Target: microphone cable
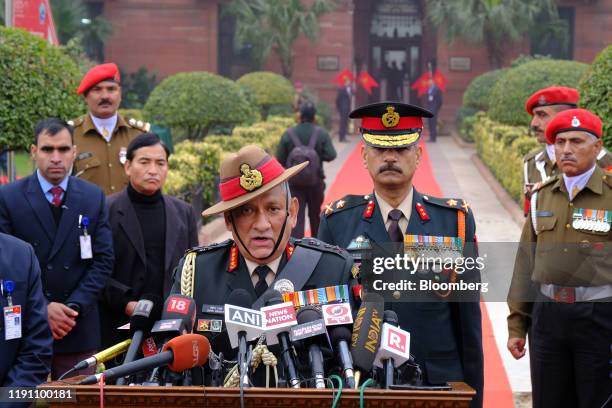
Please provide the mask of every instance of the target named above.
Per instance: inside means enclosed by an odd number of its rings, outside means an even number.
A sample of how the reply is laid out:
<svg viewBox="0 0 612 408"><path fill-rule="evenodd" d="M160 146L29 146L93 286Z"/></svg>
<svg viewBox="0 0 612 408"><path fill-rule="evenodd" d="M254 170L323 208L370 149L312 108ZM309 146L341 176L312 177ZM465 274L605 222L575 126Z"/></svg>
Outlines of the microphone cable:
<svg viewBox="0 0 612 408"><path fill-rule="evenodd" d="M333 385L333 381L331 380L336 380L338 383L338 392L336 396L335 396L333 400L332 407L330 408L336 408L337 405L340 400L342 392L343 386L343 381L341 377L335 374L334 374L329 377L329 379L332 385L331 387L333 392L335 392Z"/></svg>
<svg viewBox="0 0 612 408"><path fill-rule="evenodd" d="M360 390L360 408L364 408L365 407L364 400L364 396L365 388L374 384L374 383L373 379L369 378L361 385Z"/></svg>

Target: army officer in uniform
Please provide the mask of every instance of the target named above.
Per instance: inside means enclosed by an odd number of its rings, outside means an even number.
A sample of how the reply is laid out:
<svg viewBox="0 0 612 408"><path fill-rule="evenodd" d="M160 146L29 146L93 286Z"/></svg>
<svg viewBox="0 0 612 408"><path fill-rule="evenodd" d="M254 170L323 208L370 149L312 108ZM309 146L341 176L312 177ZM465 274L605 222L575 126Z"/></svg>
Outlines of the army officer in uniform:
<svg viewBox="0 0 612 408"><path fill-rule="evenodd" d="M528 154L523 158L524 188L525 199L524 206L524 215L527 216L529 209L529 202L532 188L537 183L545 182L548 178L558 174L558 167L556 163L554 145L546 143L545 129L556 114L565 110L576 108L580 96L578 91L573 88L558 86L541 89L531 95L526 102L525 109L532 117L530 128L534 134L538 143L542 144L542 148ZM603 147L597 157L597 164L604 169L610 169L612 165L612 155Z"/></svg>
<svg viewBox="0 0 612 408"><path fill-rule="evenodd" d="M198 319L194 331L200 331L210 339L213 352L221 352L230 359L236 354L232 352L225 329L213 331L214 324L200 326L200 322L223 320L222 310L230 295L235 289L244 289L250 294L253 300L258 299L270 287L278 289L281 284L283 291L297 291L348 284L351 274L352 260L346 251L313 238L298 240L290 239L292 229L296 224L299 203L290 193L287 181L306 166L307 162L286 169L273 157L257 146L249 145L232 154L228 154L221 164L219 192L222 201L204 211L203 215L208 216L222 213L233 239L217 244L191 249L179 263L172 292L192 296L197 303Z"/></svg>
<svg viewBox="0 0 612 408"><path fill-rule="evenodd" d="M516 258L508 302L510 309L508 320L509 339L507 347L516 359L525 356L525 339L528 329L530 336L531 368L533 392L533 404L535 408L603 407L612 392L609 361L612 338L612 231L612 174L596 165L597 157L602 148L602 121L595 115L583 109L572 109L557 114L546 129L547 142L555 146L555 153L561 174L535 186L531 199L530 213L521 236L521 244Z"/></svg>
<svg viewBox="0 0 612 408"><path fill-rule="evenodd" d="M362 160L374 183L374 192L367 195L349 195L327 206L321 221L318 238L331 244L346 248L359 237L379 244L403 242L405 234L414 239L427 240L433 237L446 237L447 242L457 238L469 243L475 242L475 222L468 204L460 199L437 198L419 193L411 184L421 156L420 142L424 117L431 117L432 113L419 107L401 103L383 102L361 107L351 112L350 118L362 118L360 131L365 144L362 148ZM478 302L411 302L408 295L397 292L396 301L386 305L398 314L400 326L411 332L411 351L422 368L426 381L433 385L450 381L464 381L478 391L471 407L482 407L483 375L483 360L481 334L481 314ZM439 273L431 278L441 278Z"/></svg>
<svg viewBox="0 0 612 408"><path fill-rule="evenodd" d="M74 165L74 171L76 176L91 182L103 189L106 195L121 191L129 184L123 168L126 161L127 147L130 141L140 134L149 131L150 124L140 121L125 118L117 112L121 102L121 91L119 70L116 64L109 63L95 66L85 74L78 88L77 94L82 95L88 107L88 113L68 123L74 127L74 141L77 148L77 155Z"/></svg>

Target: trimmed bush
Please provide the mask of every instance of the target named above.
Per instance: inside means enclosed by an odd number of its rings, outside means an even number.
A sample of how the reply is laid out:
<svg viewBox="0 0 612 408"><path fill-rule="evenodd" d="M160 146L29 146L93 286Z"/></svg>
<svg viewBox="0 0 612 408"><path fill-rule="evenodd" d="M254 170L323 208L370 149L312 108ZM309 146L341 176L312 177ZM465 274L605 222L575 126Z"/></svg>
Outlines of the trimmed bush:
<svg viewBox="0 0 612 408"><path fill-rule="evenodd" d="M262 119L266 121L271 107L275 106L278 109L286 108L290 113L293 100L294 90L291 82L281 75L272 72L264 71L247 73L236 81L239 85L249 90L260 110Z"/></svg>
<svg viewBox="0 0 612 408"><path fill-rule="evenodd" d="M178 73L165 79L154 89L146 103L143 112L147 120L165 127L182 130L188 139L199 139L205 136L211 127L220 127L227 126L231 127L251 121L254 117L253 112L243 92L237 84L230 80L217 75L206 72Z"/></svg>
<svg viewBox="0 0 612 408"><path fill-rule="evenodd" d="M469 142L473 142L472 129L472 125L475 119L475 114L479 111L475 109L470 107L462 106L457 112L456 122L455 123L462 139Z"/></svg>
<svg viewBox="0 0 612 408"><path fill-rule="evenodd" d="M28 148L33 141L33 130L37 121L51 116L67 119L75 117L85 112L85 105L76 92L80 77L79 69L71 57L59 48L50 45L44 40L20 29L0 27L0 145L13 149Z"/></svg>
<svg viewBox="0 0 612 408"><path fill-rule="evenodd" d="M524 155L541 147L534 138L528 135L528 128L521 126L510 126L500 124L492 120L483 112L479 112L474 116L473 133L478 154L500 183L519 204L522 199L523 189L523 159Z"/></svg>
<svg viewBox="0 0 612 408"><path fill-rule="evenodd" d="M564 86L575 87L581 77L589 66L576 61L558 60L537 59L518 66L509 70L498 80L493 88L489 99L490 105L488 113L491 119L504 124L517 126L522 125L529 125L531 117L524 110L525 102L531 94L540 89L551 86Z"/></svg>
<svg viewBox="0 0 612 408"><path fill-rule="evenodd" d="M594 60L590 68L583 77L578 87L580 92L581 97L579 103L580 107L590 110L595 113L602 119L604 127L604 144L608 150L612 150L612 44L601 52Z"/></svg>
<svg viewBox="0 0 612 408"><path fill-rule="evenodd" d="M487 111L490 105L490 97L492 89L498 80L506 73L507 69L499 69L497 70L489 71L474 78L467 88L463 96L463 106L475 109L476 111L480 110Z"/></svg>

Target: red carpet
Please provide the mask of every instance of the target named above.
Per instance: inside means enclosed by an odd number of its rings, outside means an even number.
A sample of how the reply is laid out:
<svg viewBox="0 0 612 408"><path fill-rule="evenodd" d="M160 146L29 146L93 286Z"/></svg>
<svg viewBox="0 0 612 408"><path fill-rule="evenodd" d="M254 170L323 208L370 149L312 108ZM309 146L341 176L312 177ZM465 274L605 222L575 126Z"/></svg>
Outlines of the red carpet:
<svg viewBox="0 0 612 408"><path fill-rule="evenodd" d="M483 344L485 360L485 379L484 408L514 408L511 388L498 350L485 304L481 303L483 339ZM362 164L361 153L361 146L359 143L349 156L329 188L324 201L324 205L348 194L370 194L373 190L373 184L367 170ZM444 196L434 177L425 142L421 142L423 152L420 164L413 181L414 186L419 192L437 196Z"/></svg>

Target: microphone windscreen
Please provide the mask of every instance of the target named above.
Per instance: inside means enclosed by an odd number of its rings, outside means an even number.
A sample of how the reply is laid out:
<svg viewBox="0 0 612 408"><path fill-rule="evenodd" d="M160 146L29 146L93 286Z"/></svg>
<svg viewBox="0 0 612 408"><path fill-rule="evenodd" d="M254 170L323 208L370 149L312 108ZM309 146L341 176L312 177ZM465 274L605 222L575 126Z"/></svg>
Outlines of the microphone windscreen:
<svg viewBox="0 0 612 408"><path fill-rule="evenodd" d="M160 319L163 305L163 300L159 295L153 294L144 294L138 302L130 319L130 331L132 335L137 331L149 332L152 328L155 322Z"/></svg>
<svg viewBox="0 0 612 408"><path fill-rule="evenodd" d="M261 297L262 304L266 306L270 306L279 304L283 303L282 295L279 291L272 289L270 289L263 293Z"/></svg>
<svg viewBox="0 0 612 408"><path fill-rule="evenodd" d="M178 294L171 294L166 300L161 318L162 320L173 319L177 319L182 320L183 327L191 332L193 329L197 310L195 301L191 297Z"/></svg>
<svg viewBox="0 0 612 408"><path fill-rule="evenodd" d="M210 344L207 338L198 334L185 334L172 339L164 346L163 351L170 349L173 353L173 361L168 366L173 372L181 372L190 369L194 367L203 365L208 360L210 351Z"/></svg>
<svg viewBox="0 0 612 408"><path fill-rule="evenodd" d="M351 330L346 326L341 325L339 326L334 326L329 329L329 334L333 345L337 345L340 341L344 341L350 344L351 340Z"/></svg>
<svg viewBox="0 0 612 408"><path fill-rule="evenodd" d="M384 313L384 317L383 319L384 323L387 323L397 327L399 326L399 322L398 317L396 312L392 310L385 310Z"/></svg>
<svg viewBox="0 0 612 408"><path fill-rule="evenodd" d="M372 367L379 346L384 312L384 301L381 295L373 293L368 293L364 296L362 304L357 313L353 326L353 330L351 338L351 353L353 358L353 362L356 367L364 371L369 371Z"/></svg>
<svg viewBox="0 0 612 408"><path fill-rule="evenodd" d="M298 324L308 323L322 318L322 313L313 307L307 306L300 309L297 314L297 320Z"/></svg>
<svg viewBox="0 0 612 408"><path fill-rule="evenodd" d="M241 288L237 288L232 291L228 297L226 304L247 308L251 308L254 301L253 296L246 290Z"/></svg>

